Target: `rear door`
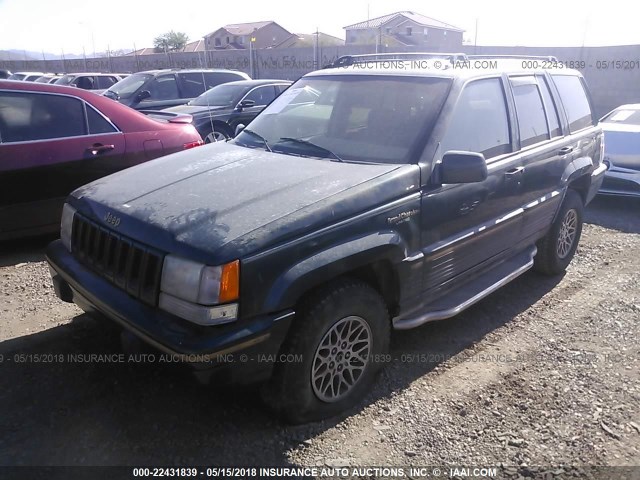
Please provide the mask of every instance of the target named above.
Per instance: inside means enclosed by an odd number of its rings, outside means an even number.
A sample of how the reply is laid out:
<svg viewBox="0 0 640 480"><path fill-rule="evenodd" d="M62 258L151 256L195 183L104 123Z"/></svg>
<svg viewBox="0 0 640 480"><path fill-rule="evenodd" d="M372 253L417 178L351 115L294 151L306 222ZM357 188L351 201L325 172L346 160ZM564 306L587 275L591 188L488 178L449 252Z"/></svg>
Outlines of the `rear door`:
<svg viewBox="0 0 640 480"><path fill-rule="evenodd" d="M465 85L453 106L447 104L443 111L452 109L445 126L433 130L440 144L435 160L439 161L447 151L458 150L482 153L487 161L488 177L484 182L465 184L427 184L423 189L421 203L422 227L422 251L424 258L423 290L427 298L434 299L469 279L471 275L505 257L516 245L521 233L522 219L520 204L522 185L522 160L514 148L511 131L512 123L507 93L506 79L497 77L471 81Z"/></svg>
<svg viewBox="0 0 640 480"><path fill-rule="evenodd" d="M523 188L521 202L524 213L522 240L532 242L544 234L551 224L561 198L558 181L562 176L566 161L571 155L571 148L567 148L567 140L563 135L559 116L547 81L543 75L524 75L520 76L511 76L509 80L516 110L518 127L516 131L518 145L521 151L523 168Z"/></svg>
<svg viewBox="0 0 640 480"><path fill-rule="evenodd" d="M12 231L54 225L59 221L60 210L65 197L74 189L95 179L123 168L126 161L124 135L95 109L80 99L68 95L28 92L0 91L0 214L0 235Z"/></svg>

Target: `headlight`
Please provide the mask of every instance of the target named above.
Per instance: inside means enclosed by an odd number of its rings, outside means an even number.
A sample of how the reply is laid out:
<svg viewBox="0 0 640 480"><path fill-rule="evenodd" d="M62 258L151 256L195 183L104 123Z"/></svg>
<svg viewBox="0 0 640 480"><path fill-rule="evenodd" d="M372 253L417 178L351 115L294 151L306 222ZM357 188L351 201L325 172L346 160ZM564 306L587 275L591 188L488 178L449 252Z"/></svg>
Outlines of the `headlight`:
<svg viewBox="0 0 640 480"><path fill-rule="evenodd" d="M220 323L224 323L235 320L237 315L237 304L234 308L208 307L213 305L226 304L239 299L239 260L220 266L210 266L172 255L166 255L164 262L161 283L161 298L160 307L169 312L196 323L210 325Z"/></svg>
<svg viewBox="0 0 640 480"><path fill-rule="evenodd" d="M72 248L71 244L72 236L73 219L76 212L76 209L69 204L65 203L63 208L61 222L61 226L60 237L62 242L69 252L71 252Z"/></svg>

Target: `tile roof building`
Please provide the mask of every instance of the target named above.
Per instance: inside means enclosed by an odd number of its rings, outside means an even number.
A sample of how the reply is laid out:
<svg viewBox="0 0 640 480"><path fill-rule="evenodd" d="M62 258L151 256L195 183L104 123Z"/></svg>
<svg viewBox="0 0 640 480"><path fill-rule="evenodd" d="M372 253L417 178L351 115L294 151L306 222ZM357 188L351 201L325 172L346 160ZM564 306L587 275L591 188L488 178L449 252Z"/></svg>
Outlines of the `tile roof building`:
<svg viewBox="0 0 640 480"><path fill-rule="evenodd" d="M427 49L448 50L456 50L462 46L462 37L464 30L453 25L410 11L400 11L344 27L346 31L346 45L361 44L375 44L387 46L410 46L423 47Z"/></svg>

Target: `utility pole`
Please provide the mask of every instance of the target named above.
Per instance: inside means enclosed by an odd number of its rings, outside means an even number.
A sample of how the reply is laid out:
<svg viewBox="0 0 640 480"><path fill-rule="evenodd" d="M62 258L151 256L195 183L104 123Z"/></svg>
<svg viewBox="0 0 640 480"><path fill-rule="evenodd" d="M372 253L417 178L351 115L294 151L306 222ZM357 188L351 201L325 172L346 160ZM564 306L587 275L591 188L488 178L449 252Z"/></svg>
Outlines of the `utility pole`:
<svg viewBox="0 0 640 480"><path fill-rule="evenodd" d="M139 59L137 53L137 48L135 42L134 43L134 56L136 64L136 72L139 72L140 70Z"/></svg>
<svg viewBox="0 0 640 480"><path fill-rule="evenodd" d="M476 16L475 26L475 30L474 49L474 54L477 54L477 47L478 29L478 19Z"/></svg>
<svg viewBox="0 0 640 480"><path fill-rule="evenodd" d="M107 50L108 61L109 69L109 73L111 73L113 72L113 68L111 56L110 51L110 45L108 45Z"/></svg>
<svg viewBox="0 0 640 480"><path fill-rule="evenodd" d="M319 33L318 26L316 29L314 43L314 70L320 69L319 68L320 63L319 46Z"/></svg>
<svg viewBox="0 0 640 480"><path fill-rule="evenodd" d="M250 72L250 76L253 80L254 78L254 72L253 51L253 44L255 40L255 38L252 33L250 38L249 47L249 54Z"/></svg>

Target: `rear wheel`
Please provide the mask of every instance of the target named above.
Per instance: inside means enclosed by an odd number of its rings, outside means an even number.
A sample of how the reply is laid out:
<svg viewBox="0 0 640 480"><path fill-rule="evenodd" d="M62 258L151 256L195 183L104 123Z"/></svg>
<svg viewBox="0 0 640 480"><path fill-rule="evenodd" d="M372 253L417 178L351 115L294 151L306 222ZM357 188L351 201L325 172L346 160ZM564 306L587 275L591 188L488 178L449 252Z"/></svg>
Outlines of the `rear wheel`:
<svg viewBox="0 0 640 480"><path fill-rule="evenodd" d="M263 399L276 413L290 423L302 423L331 417L351 407L363 398L383 363L381 357L388 352L390 331L389 316L385 303L379 294L369 285L355 280L342 279L319 290L304 301L281 352L280 359L287 359L276 364L272 378L263 390Z"/></svg>
<svg viewBox="0 0 640 480"><path fill-rule="evenodd" d="M534 266L536 270L549 275L554 275L564 272L571 261L577 248L582 231L584 206L580 196L575 190L568 190L563 203L556 219L546 236L538 242L538 253L535 258Z"/></svg>

